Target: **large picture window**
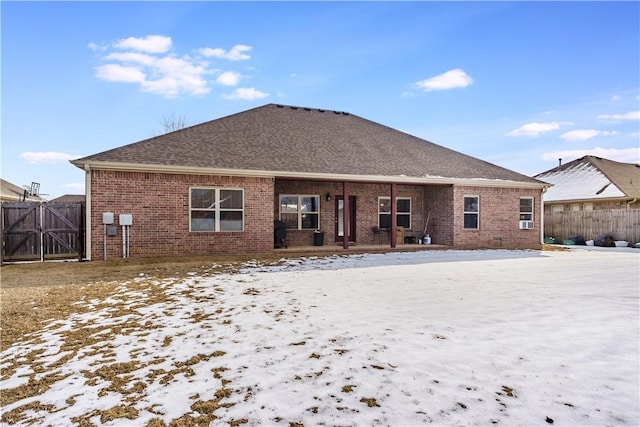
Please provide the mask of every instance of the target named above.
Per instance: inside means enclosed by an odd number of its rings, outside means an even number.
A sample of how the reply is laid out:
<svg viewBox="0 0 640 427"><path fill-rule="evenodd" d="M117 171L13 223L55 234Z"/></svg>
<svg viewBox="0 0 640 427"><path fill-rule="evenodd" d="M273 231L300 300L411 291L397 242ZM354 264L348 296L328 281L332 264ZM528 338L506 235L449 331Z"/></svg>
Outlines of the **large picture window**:
<svg viewBox="0 0 640 427"><path fill-rule="evenodd" d="M464 229L479 229L479 196L464 196L463 209L464 207Z"/></svg>
<svg viewBox="0 0 640 427"><path fill-rule="evenodd" d="M242 189L204 188L190 188L190 231L205 231L209 232L230 231L243 231L244 205L244 195Z"/></svg>
<svg viewBox="0 0 640 427"><path fill-rule="evenodd" d="M286 224L288 229L310 229L315 230L319 229L319 213L320 197L317 195L280 195L280 220Z"/></svg>
<svg viewBox="0 0 640 427"><path fill-rule="evenodd" d="M396 200L396 225L409 229L411 228L411 198L398 197ZM378 197L378 206L379 228L383 229L387 229L391 228L391 197Z"/></svg>

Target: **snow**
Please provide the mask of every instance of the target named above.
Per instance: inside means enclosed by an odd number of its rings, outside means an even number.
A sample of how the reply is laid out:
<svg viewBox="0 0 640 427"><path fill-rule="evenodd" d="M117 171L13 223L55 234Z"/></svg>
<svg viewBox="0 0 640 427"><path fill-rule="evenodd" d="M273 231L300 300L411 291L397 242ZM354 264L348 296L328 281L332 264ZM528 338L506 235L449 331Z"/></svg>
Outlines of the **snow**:
<svg viewBox="0 0 640 427"><path fill-rule="evenodd" d="M539 175L535 178L554 185L548 189L544 196L545 202L572 200L601 199L621 197L626 195L616 186L597 168L589 163L578 163L578 164L545 174Z"/></svg>
<svg viewBox="0 0 640 427"><path fill-rule="evenodd" d="M568 251L432 251L342 256L285 260L278 267L247 263L238 273L159 281L148 277L137 277L104 300L81 301L77 305L90 308L61 321L56 321L2 353L0 389L7 390L28 382L35 361L47 369L38 375L56 375L59 379L39 394L4 406L3 413L33 402L20 426L44 419L47 425L69 425L72 418L89 414L93 424L115 426L144 425L156 417L167 423L187 414L198 416L195 400L210 401L223 387L231 391L220 403L234 403L215 410L214 426L244 419L251 425L427 425L547 425L547 417L557 425L640 425L639 295L640 251L613 251L572 249ZM138 410L136 419L118 418L101 423L99 412L126 402ZM129 387L142 382L140 392L126 392L95 372L119 368ZM87 342L71 355L64 345L66 333L81 329L88 333ZM16 362L21 366L6 378L6 369Z"/></svg>

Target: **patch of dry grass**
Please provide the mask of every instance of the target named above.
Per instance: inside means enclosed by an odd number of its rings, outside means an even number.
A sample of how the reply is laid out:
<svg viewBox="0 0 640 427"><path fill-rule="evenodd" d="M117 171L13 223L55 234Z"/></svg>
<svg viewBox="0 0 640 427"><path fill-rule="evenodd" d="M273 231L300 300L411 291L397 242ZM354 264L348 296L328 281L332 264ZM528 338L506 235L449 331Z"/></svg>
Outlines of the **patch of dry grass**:
<svg viewBox="0 0 640 427"><path fill-rule="evenodd" d="M61 262L6 264L0 268L1 309L0 314L0 351L4 351L27 334L39 330L45 322L65 318L78 310L73 303L85 299L102 299L113 292L124 281L133 279L142 275L162 279L171 277L184 278L190 273L206 276L217 272L232 271L243 262L256 259L256 257L222 256L195 256L181 257L177 256L168 258L126 258L103 261L79 262L75 261ZM259 261L266 264L277 263L283 254L274 254L260 257ZM305 254L288 253L287 258L295 258Z"/></svg>

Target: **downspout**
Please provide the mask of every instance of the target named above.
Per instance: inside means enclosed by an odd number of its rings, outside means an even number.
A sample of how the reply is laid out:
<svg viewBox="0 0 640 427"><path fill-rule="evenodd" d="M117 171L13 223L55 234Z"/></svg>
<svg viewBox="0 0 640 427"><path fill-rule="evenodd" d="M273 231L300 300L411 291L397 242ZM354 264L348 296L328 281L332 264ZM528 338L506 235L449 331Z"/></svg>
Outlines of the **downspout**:
<svg viewBox="0 0 640 427"><path fill-rule="evenodd" d="M540 233L540 244L544 244L544 195L547 191L549 189L545 186L542 190L541 195L541 199L540 206L541 204L540 222L541 226L539 227L541 228Z"/></svg>
<svg viewBox="0 0 640 427"><path fill-rule="evenodd" d="M91 261L92 257L92 227L91 214L92 210L91 195L91 170L89 165L86 163L84 167L85 171L85 239L85 245L86 259Z"/></svg>
<svg viewBox="0 0 640 427"><path fill-rule="evenodd" d="M630 205L631 205L637 202L637 198L633 198L635 199L629 201L628 203L627 201L627 210L631 209Z"/></svg>

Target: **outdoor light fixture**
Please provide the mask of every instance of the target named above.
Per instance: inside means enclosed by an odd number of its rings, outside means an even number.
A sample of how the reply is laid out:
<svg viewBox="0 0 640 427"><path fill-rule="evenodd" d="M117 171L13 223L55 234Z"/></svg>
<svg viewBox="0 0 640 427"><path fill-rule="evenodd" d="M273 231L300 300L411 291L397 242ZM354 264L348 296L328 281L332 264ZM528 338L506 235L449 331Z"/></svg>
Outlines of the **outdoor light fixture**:
<svg viewBox="0 0 640 427"><path fill-rule="evenodd" d="M325 197L326 201L331 201L331 197L330 193L326 193Z"/></svg>

